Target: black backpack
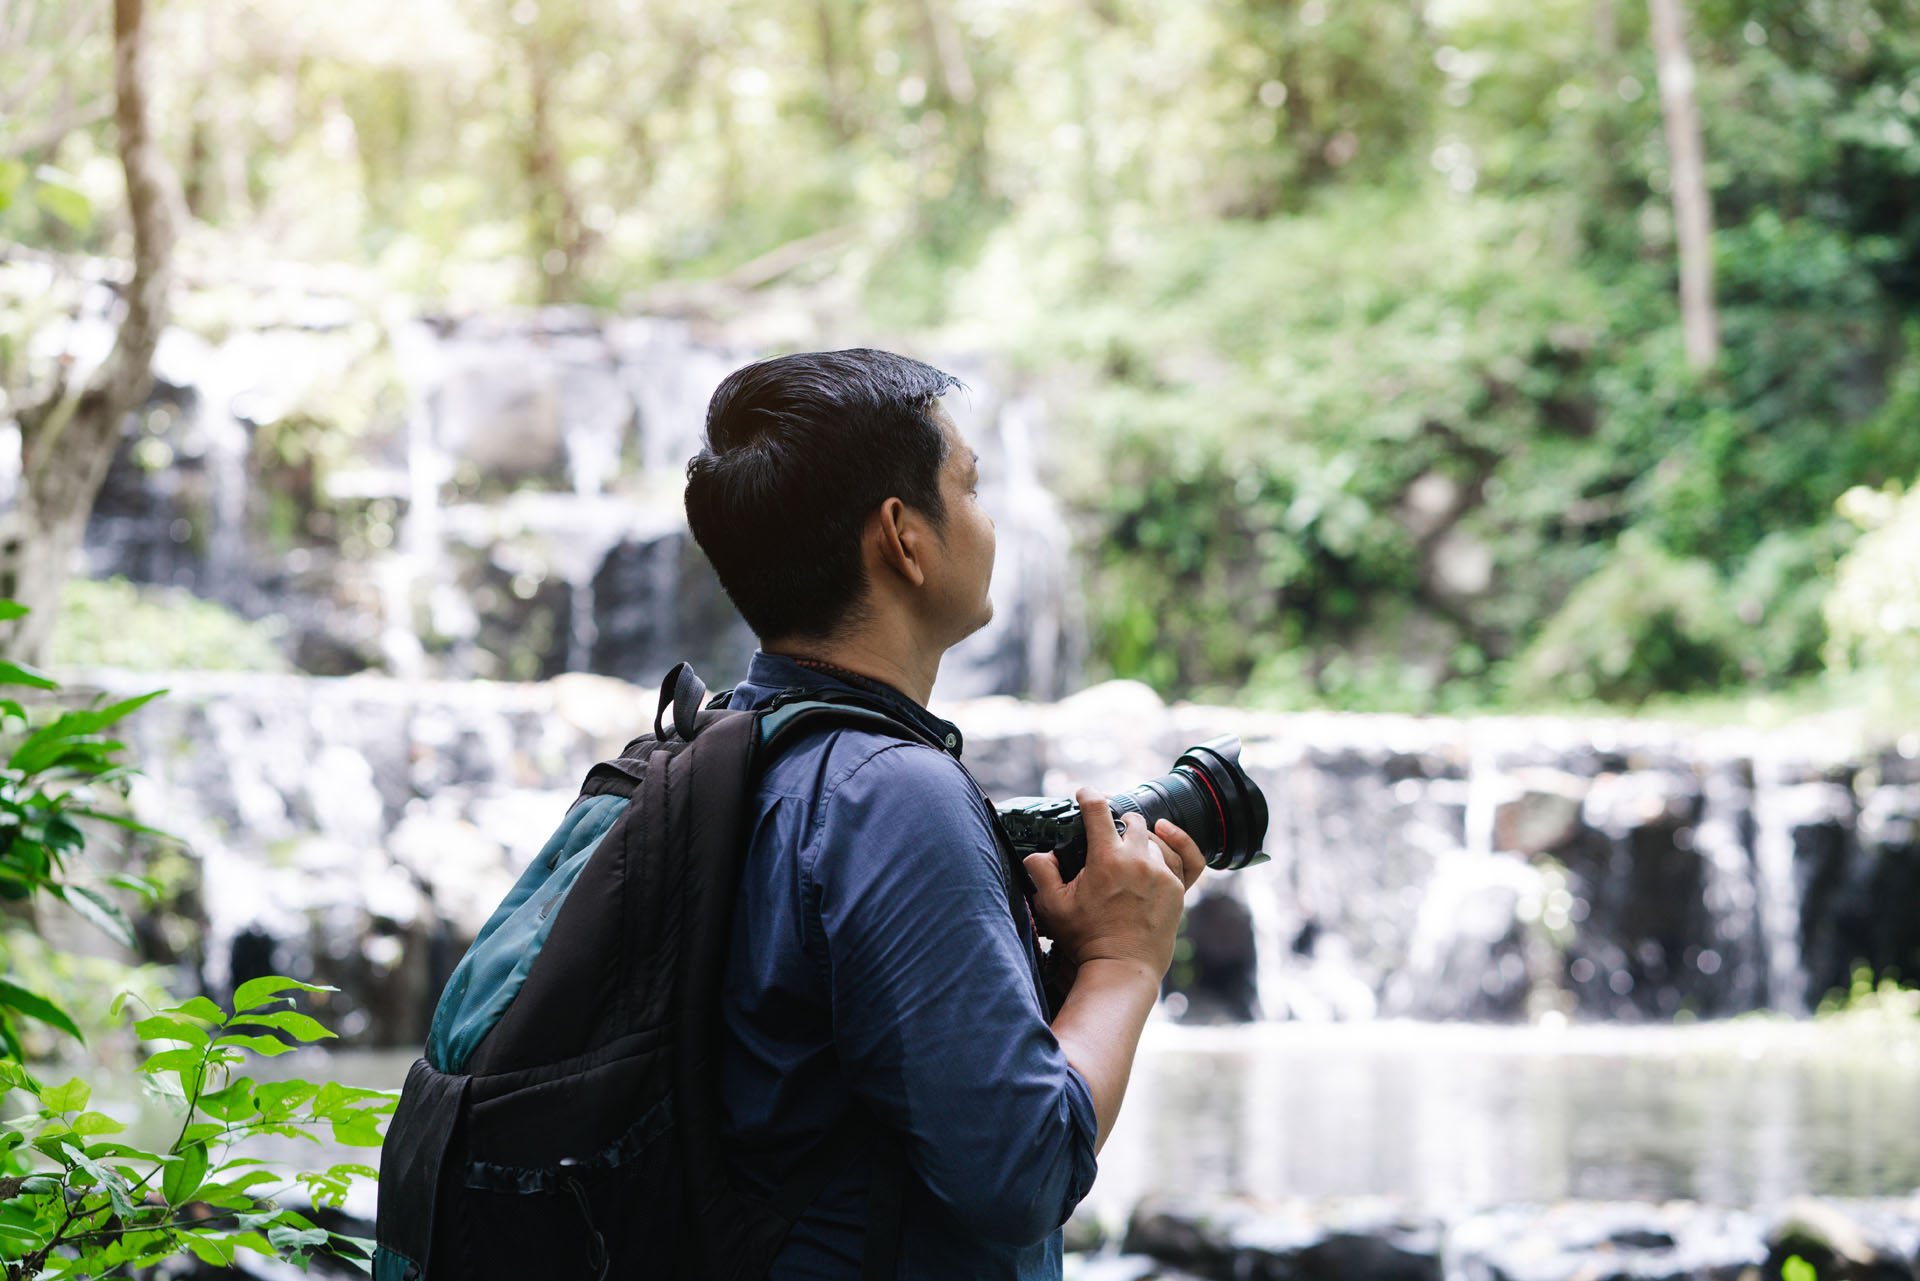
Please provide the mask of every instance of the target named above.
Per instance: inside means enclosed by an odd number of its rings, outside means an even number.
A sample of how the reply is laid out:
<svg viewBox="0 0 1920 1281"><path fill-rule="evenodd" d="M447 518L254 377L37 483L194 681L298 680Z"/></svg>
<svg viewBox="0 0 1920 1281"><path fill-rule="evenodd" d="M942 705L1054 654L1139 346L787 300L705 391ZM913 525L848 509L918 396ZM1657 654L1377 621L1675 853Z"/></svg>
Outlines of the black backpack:
<svg viewBox="0 0 1920 1281"><path fill-rule="evenodd" d="M755 787L766 765L802 735L830 728L859 728L935 745L872 698L842 690L789 692L760 710L701 709L705 688L684 662L666 677L654 729L590 771L565 820L484 926L439 998L425 1057L413 1064L383 1145L374 1281L645 1277L746 1281L763 1276L798 1215L863 1145L879 1152L862 1276L892 1275L905 1162L878 1124L860 1116L825 1138L769 1200L750 1196L730 1183L720 1143L717 1084L721 986Z"/></svg>

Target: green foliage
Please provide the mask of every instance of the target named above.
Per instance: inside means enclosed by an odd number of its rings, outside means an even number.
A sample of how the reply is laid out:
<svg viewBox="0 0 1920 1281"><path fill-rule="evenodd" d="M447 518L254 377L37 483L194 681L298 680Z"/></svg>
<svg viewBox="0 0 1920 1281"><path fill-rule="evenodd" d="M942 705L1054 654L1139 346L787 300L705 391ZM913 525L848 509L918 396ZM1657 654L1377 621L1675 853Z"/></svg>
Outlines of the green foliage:
<svg viewBox="0 0 1920 1281"><path fill-rule="evenodd" d="M229 1010L202 996L162 1008L132 1023L140 1040L160 1046L138 1068L144 1088L177 1115L181 1126L165 1150L146 1150L124 1140L125 1124L108 1111L89 1109L93 1088L82 1077L45 1085L28 1070L20 1026L28 1019L78 1040L82 1021L23 979L6 932L0 931L0 1096L31 1099L25 1113L0 1119L0 1251L9 1281L41 1277L96 1277L142 1268L181 1254L224 1267L242 1250L301 1263L320 1247L369 1271L372 1242L329 1233L276 1200L298 1188L316 1205L338 1207L356 1180L376 1178L373 1168L356 1162L290 1173L232 1148L262 1135L318 1140L322 1132L343 1146L378 1147L381 1121L398 1103L393 1093L296 1080L261 1082L235 1072L253 1055L270 1056L334 1035L313 1018L289 1007L292 991L332 991L282 976L242 983ZM118 759L124 749L107 731L160 692L112 703L36 716L15 699L0 700L0 732L9 751L0 773L0 896L31 906L37 895L61 899L107 935L131 947L132 928L109 888L151 896L156 885L135 876L75 880L74 863L86 861L84 819L160 836L111 807L131 769ZM19 664L0 664L0 683L53 691L57 683ZM0 600L0 622L24 613L15 602ZM126 998L123 993L107 1012L117 1020Z"/></svg>
<svg viewBox="0 0 1920 1281"><path fill-rule="evenodd" d="M51 646L53 660L59 664L112 666L145 672L189 669L283 671L289 667L269 624L248 621L217 603L200 599L183 590L135 585L122 578L100 580L72 579L65 588Z"/></svg>
<svg viewBox="0 0 1920 1281"><path fill-rule="evenodd" d="M1855 966L1847 990L1832 992L1822 999L1816 1013L1822 1019L1846 1019L1857 1023L1875 1021L1897 1024L1908 1023L1920 1018L1920 988L1903 987L1893 974L1882 976L1877 980L1871 967L1863 964Z"/></svg>
<svg viewBox="0 0 1920 1281"><path fill-rule="evenodd" d="M1818 1281L1817 1269L1810 1263L1799 1255L1790 1255L1782 1264L1781 1275L1782 1281Z"/></svg>
<svg viewBox="0 0 1920 1281"><path fill-rule="evenodd" d="M1592 686L1595 698L1791 687L1821 671L1825 584L1854 531L1832 514L1841 495L1920 473L1920 223L1907 196L1920 172L1920 0L1690 0L1686 7L1711 194L1723 360L1702 377L1680 357L1670 167L1644 6L1549 0L1527 6L1464 4L939 0L454 1L397 9L371 40L355 14L288 0L180 0L155 10L156 61L198 67L191 104L163 92L159 125L214 259L246 263L264 241L273 256L358 264L369 293L394 286L454 311L536 300L646 308L710 295L683 282L729 276L711 311L828 316L823 332L910 331L898 346L997 350L1052 393L1062 473L1087 548L1095 665L1176 692L1417 709L1496 705ZM21 0L26 41L0 53L0 82L41 86L58 65L82 88L69 130L52 91L37 88L0 132L0 232L41 250L109 249L117 228L108 122L84 109L110 84L103 31L50 0ZM349 556L387 521L314 509L328 469L369 422L394 421L384 353L258 432L274 537L289 543L318 520ZM56 364L28 340L70 301L19 264L0 310L0 383L19 404L49 387ZM1640 620L1626 569L1638 563L1666 584ZM1674 583L1711 592L1677 613Z"/></svg>
<svg viewBox="0 0 1920 1281"><path fill-rule="evenodd" d="M126 1126L107 1112L88 1110L92 1089L79 1077L54 1086L37 1083L16 1063L0 1058L0 1088L18 1091L34 1100L26 1114L0 1122L0 1242L14 1263L8 1277L90 1277L145 1267L187 1252L209 1264L226 1266L243 1250L300 1263L320 1247L367 1270L373 1242L328 1232L275 1200L299 1188L317 1205L338 1207L355 1181L377 1177L371 1166L341 1162L319 1170L284 1172L256 1158L233 1155L234 1145L263 1134L317 1141L321 1133L345 1146L378 1147L380 1120L397 1105L393 1093L296 1080L261 1082L236 1073L252 1054L271 1055L334 1035L312 1018L284 1007L288 990L331 991L277 976L243 984L229 1011L202 997L164 1008L132 1024L141 1040L162 1045L139 1066L144 1088L167 1104L181 1125L164 1151L146 1151L117 1138Z"/></svg>
<svg viewBox="0 0 1920 1281"><path fill-rule="evenodd" d="M163 690L106 705L98 698L88 707L35 719L17 699L0 699L0 740L10 749L0 770L0 898L18 902L42 895L61 900L108 935L131 947L133 930L109 889L147 895L152 888L138 878L114 875L75 879L75 861L84 862L85 819L157 835L120 812L121 788L131 772L118 758L124 747L105 732ZM0 929L0 1051L17 1060L25 1056L16 1019L28 1017L77 1037L80 1031L71 1014L13 980L5 930ZM49 678L20 664L0 662L0 684L47 690L58 688ZM18 617L22 611L13 601L0 601L0 617Z"/></svg>
<svg viewBox="0 0 1920 1281"><path fill-rule="evenodd" d="M1722 585L1712 565L1702 559L1675 557L1635 530L1621 540L1602 569L1580 585L1518 661L1514 679L1516 692L1524 699L1543 702L1640 701L1657 692L1711 689L1729 681L1737 671L1738 621L1727 605Z"/></svg>
<svg viewBox="0 0 1920 1281"><path fill-rule="evenodd" d="M1829 634L1827 661L1840 672L1863 669L1905 707L1920 707L1920 487L1919 483L1903 494L1896 485L1877 490L1861 487L1850 491L1841 499L1840 512L1865 532L1842 561L1825 605Z"/></svg>

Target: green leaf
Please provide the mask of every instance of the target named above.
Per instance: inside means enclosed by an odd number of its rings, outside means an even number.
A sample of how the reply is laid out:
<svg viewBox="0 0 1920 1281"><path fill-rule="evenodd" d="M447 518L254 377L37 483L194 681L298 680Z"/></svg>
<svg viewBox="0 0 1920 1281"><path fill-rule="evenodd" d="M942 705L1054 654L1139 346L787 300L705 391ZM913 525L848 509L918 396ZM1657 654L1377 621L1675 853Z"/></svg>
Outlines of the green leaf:
<svg viewBox="0 0 1920 1281"><path fill-rule="evenodd" d="M198 1106L209 1115L224 1121L233 1121L252 1115L256 1109L252 1094L254 1082L250 1077L240 1077L222 1089L202 1096L198 1101Z"/></svg>
<svg viewBox="0 0 1920 1281"><path fill-rule="evenodd" d="M299 1229L282 1226L277 1226L269 1229L268 1238L274 1246L285 1251L327 1244L329 1234L322 1228Z"/></svg>
<svg viewBox="0 0 1920 1281"><path fill-rule="evenodd" d="M55 888L56 894L103 932L131 949L136 945L131 925L122 909L98 892L82 886L62 885Z"/></svg>
<svg viewBox="0 0 1920 1281"><path fill-rule="evenodd" d="M1781 1271L1782 1281L1818 1281L1816 1267L1800 1256L1791 1254L1783 1263Z"/></svg>
<svg viewBox="0 0 1920 1281"><path fill-rule="evenodd" d="M293 1011L275 1011L265 1013L241 1015L234 1021L232 1027L260 1026L282 1031L305 1043L328 1038L334 1038L335 1034L310 1016Z"/></svg>
<svg viewBox="0 0 1920 1281"><path fill-rule="evenodd" d="M91 228L93 220L92 204L67 175L52 166L42 165L35 172L36 183L33 192L36 203L48 213L74 230L83 234Z"/></svg>
<svg viewBox="0 0 1920 1281"><path fill-rule="evenodd" d="M179 1047L158 1052L148 1057L136 1070L143 1073L170 1071L182 1072L196 1070L203 1061L204 1050L195 1048Z"/></svg>
<svg viewBox="0 0 1920 1281"><path fill-rule="evenodd" d="M213 1043L217 1046L239 1046L250 1050L265 1057L272 1057L295 1050L296 1046L269 1036L233 1033L221 1036Z"/></svg>
<svg viewBox="0 0 1920 1281"><path fill-rule="evenodd" d="M7 1058L17 1063L25 1060L25 1050L19 1038L10 1016L4 1006L0 1006L0 1046L4 1046Z"/></svg>
<svg viewBox="0 0 1920 1281"><path fill-rule="evenodd" d="M196 1231L186 1236L182 1242L185 1247L203 1262L227 1268L233 1263L235 1249L225 1241L201 1235Z"/></svg>
<svg viewBox="0 0 1920 1281"><path fill-rule="evenodd" d="M162 1176L162 1192L169 1206L179 1206L188 1202L203 1184L208 1166L208 1157L205 1145L195 1144L180 1151L176 1160L167 1166Z"/></svg>
<svg viewBox="0 0 1920 1281"><path fill-rule="evenodd" d="M6 660L0 660L0 684L9 685L21 685L46 690L59 689L58 683L37 670L25 665Z"/></svg>
<svg viewBox="0 0 1920 1281"><path fill-rule="evenodd" d="M53 1112L75 1111L85 1107L91 1096L91 1088L85 1080L75 1077L59 1085L42 1090L39 1097L44 1107Z"/></svg>
<svg viewBox="0 0 1920 1281"><path fill-rule="evenodd" d="M283 976L264 976L244 982L234 993L233 1006L236 1013L245 1013L266 1004L279 994L291 990L314 992L336 992L338 988L307 983Z"/></svg>
<svg viewBox="0 0 1920 1281"><path fill-rule="evenodd" d="M80 816L112 824L129 831L177 844L184 844L183 839L175 834L143 824L127 816L89 808L75 807L70 812ZM162 886L151 878L120 875L108 878L108 884L140 893L149 898L157 897ZM93 777L92 782L97 783L121 772L110 770Z"/></svg>
<svg viewBox="0 0 1920 1281"><path fill-rule="evenodd" d="M77 1025L65 1011L47 999L7 981L0 980L0 1006L8 1007L55 1027L84 1042L84 1038Z"/></svg>
<svg viewBox="0 0 1920 1281"><path fill-rule="evenodd" d="M277 1171L268 1169L252 1169L232 1179L204 1185L207 1190L218 1190L238 1195L249 1193L252 1188L265 1184L283 1182L284 1176Z"/></svg>
<svg viewBox="0 0 1920 1281"><path fill-rule="evenodd" d="M180 1040L203 1046L209 1043L210 1033L199 1025L165 1015L155 1015L137 1021L134 1025L135 1034L144 1040Z"/></svg>
<svg viewBox="0 0 1920 1281"><path fill-rule="evenodd" d="M123 1219L131 1219L135 1213L127 1181L115 1171L81 1152L73 1153L73 1162L92 1176L107 1193L116 1213Z"/></svg>
<svg viewBox="0 0 1920 1281"><path fill-rule="evenodd" d="M125 1125L112 1117L97 1111L83 1111L72 1124L72 1130L76 1135L87 1136L122 1132L126 1129Z"/></svg>
<svg viewBox="0 0 1920 1281"><path fill-rule="evenodd" d="M163 888L156 878L123 874L109 876L106 883L111 886L141 895L150 904L158 899ZM117 817L86 810L77 810L73 812L91 817L104 819L157 835L165 835L135 824L130 824Z"/></svg>
<svg viewBox="0 0 1920 1281"><path fill-rule="evenodd" d="M363 1110L331 1118L331 1127L335 1141L345 1146L380 1147L382 1142L379 1126L380 1116L373 1112Z"/></svg>
<svg viewBox="0 0 1920 1281"><path fill-rule="evenodd" d="M25 616L31 612L29 608L12 599L0 597L0 621L10 621ZM5 166L18 164L17 160L0 162L0 188L6 187L9 172Z"/></svg>
<svg viewBox="0 0 1920 1281"><path fill-rule="evenodd" d="M123 990L115 995L110 1003L108 1012L110 1018L117 1018L132 994L128 991Z"/></svg>
<svg viewBox="0 0 1920 1281"><path fill-rule="evenodd" d="M259 1085L254 1094L262 1117L272 1120L283 1119L291 1114L303 1103L314 1096L318 1087L312 1083L297 1080L282 1082L270 1082Z"/></svg>
<svg viewBox="0 0 1920 1281"><path fill-rule="evenodd" d="M227 1016L223 1009L205 996L196 996L181 1004L165 1008L160 1012L164 1014L184 1016L217 1024L223 1023Z"/></svg>

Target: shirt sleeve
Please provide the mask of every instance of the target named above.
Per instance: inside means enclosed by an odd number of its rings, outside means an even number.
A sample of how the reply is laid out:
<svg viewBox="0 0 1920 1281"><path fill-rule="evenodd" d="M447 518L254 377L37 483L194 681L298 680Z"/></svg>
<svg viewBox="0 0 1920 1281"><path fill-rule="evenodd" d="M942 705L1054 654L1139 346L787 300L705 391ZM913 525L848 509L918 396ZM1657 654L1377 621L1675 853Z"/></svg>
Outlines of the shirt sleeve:
<svg viewBox="0 0 1920 1281"><path fill-rule="evenodd" d="M1050 1029L1034 987L1025 944L1010 914L997 847L980 797L957 763L926 747L893 742L862 760L825 795L805 872L829 975L835 1041L854 1093L903 1136L916 1173L967 1229L989 1239L1019 1246L1042 1240L1063 1223L1094 1181L1096 1124L1090 1093Z"/></svg>

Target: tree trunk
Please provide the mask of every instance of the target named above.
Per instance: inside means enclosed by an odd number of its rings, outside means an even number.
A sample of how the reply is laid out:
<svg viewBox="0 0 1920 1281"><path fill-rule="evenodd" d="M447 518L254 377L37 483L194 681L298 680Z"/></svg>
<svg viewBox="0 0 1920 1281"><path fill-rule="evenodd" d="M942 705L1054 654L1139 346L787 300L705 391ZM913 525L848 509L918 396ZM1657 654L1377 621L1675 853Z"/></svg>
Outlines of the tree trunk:
<svg viewBox="0 0 1920 1281"><path fill-rule="evenodd" d="M143 0L114 0L115 115L134 241L134 269L115 343L104 363L81 391L67 390L21 413L22 467L18 502L0 546L0 592L31 609L5 640L8 656L30 662L44 662L61 590L71 573L91 508L122 438L125 417L144 402L152 385L151 361L167 319L172 242L172 176L147 118L148 55L143 26Z"/></svg>
<svg viewBox="0 0 1920 1281"><path fill-rule="evenodd" d="M1687 362L1695 369L1706 370L1718 361L1719 339L1713 292L1712 213L1704 170L1704 151L1696 97L1694 66L1687 49L1680 0L1649 0L1659 89L1670 159L1670 187L1677 235L1680 278L1680 302Z"/></svg>

